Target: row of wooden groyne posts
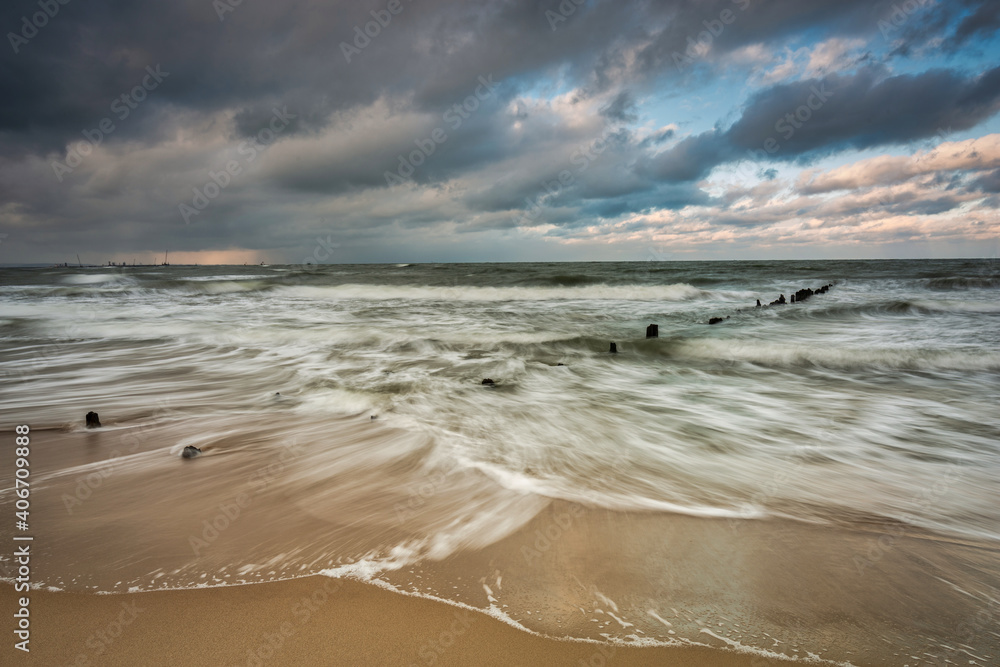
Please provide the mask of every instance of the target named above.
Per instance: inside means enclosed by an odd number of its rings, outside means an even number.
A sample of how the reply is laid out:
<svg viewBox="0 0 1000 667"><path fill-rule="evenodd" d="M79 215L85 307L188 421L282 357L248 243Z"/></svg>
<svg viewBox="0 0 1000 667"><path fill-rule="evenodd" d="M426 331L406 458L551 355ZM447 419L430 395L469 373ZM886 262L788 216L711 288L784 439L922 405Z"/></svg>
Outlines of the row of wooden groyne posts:
<svg viewBox="0 0 1000 667"><path fill-rule="evenodd" d="M800 289L791 295L790 301L786 301L783 293L775 300L766 305L761 304L759 298L754 308L762 308L786 305L786 303L802 303L814 295L825 293L835 285L831 283L814 290L809 288ZM89 412L85 419L87 428L100 428L101 424L97 412ZM199 448L192 446L186 446L181 454L185 458L193 458L202 453ZM649 324L646 329L646 338L658 338L658 324ZM711 317L706 324L714 325L728 320L730 316L723 317ZM484 378L481 385L496 386L496 382L490 378ZM617 354L617 346L615 342L610 342L609 353ZM372 415L372 419L377 418Z"/></svg>
<svg viewBox="0 0 1000 667"><path fill-rule="evenodd" d="M835 285L831 283L816 289L806 288L800 289L790 296L790 301L786 301L785 294L780 294L778 298L768 304L764 305L758 298L754 308L761 308L779 306L789 304L801 303L817 294L824 294ZM646 338L658 338L658 324L649 324L646 329ZM730 315L725 317L711 317L707 322L708 325L714 325L730 319ZM617 353L617 346L615 342L611 342L609 353Z"/></svg>

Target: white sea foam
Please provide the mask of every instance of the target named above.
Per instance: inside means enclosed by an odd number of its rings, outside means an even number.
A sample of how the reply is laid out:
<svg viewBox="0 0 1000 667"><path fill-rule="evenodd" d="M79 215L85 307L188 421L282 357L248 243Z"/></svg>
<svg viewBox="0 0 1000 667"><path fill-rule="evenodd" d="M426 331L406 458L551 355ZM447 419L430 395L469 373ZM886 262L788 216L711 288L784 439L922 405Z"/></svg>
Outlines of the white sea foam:
<svg viewBox="0 0 1000 667"><path fill-rule="evenodd" d="M488 607L479 607L430 593L407 590L394 585L377 576L380 572L399 569L399 562L388 562L384 568L379 561L367 561L322 571L322 575L334 578L347 578L357 580L397 594L430 600L465 610L483 614L523 632L551 640L598 645L645 647L696 647L713 648L709 645L683 638L660 639L649 637L640 637L634 634L622 638L604 634L604 641L581 637L552 635L532 630L516 620L496 603L491 601ZM740 653L781 660L792 660L808 663L834 665L841 667L855 667L851 663L826 660L813 655L796 658L780 653L750 646L718 636L706 629L702 632L724 642L728 649ZM635 627L631 623L615 617L622 627Z"/></svg>
<svg viewBox="0 0 1000 667"><path fill-rule="evenodd" d="M113 282L118 282L122 280L122 276L115 274L100 274L88 273L86 274L75 274L65 276L62 280L63 283L75 285L88 285Z"/></svg>
<svg viewBox="0 0 1000 667"><path fill-rule="evenodd" d="M699 338L686 340L677 344L673 351L677 357L704 360L739 361L778 366L792 366L808 364L838 368L888 368L911 369L1000 370L1000 352L953 350L902 349L889 347L877 349L847 346L833 347L787 343L774 343L760 340Z"/></svg>
<svg viewBox="0 0 1000 667"><path fill-rule="evenodd" d="M362 300L374 302L399 300L416 301L467 301L471 302L581 300L680 301L706 296L705 291L687 284L659 285L594 285L570 287L479 287L461 286L453 287L343 284L335 286L293 286L276 288L276 292L284 296L320 300Z"/></svg>
<svg viewBox="0 0 1000 667"><path fill-rule="evenodd" d="M304 531L284 545L245 544L229 565L247 582L312 571L377 545L403 543L394 554L374 553L356 564L328 570L363 579L467 551L489 550L561 501L678 521L672 514L725 519L734 529L750 518L789 517L818 524L893 526L942 539L1000 540L995 485L1000 465L997 303L986 283L962 290L928 290L921 275L969 272L962 262L900 268L821 262L791 272L789 262L760 266L737 262L684 266L579 265L572 267L323 267L316 270L160 267L121 274L71 269L20 277L3 287L3 368L19 379L2 390L7 421L63 429L86 445L66 452L65 469L35 475L47 492L103 469L90 453L104 454L128 433L114 424L144 423L160 396L178 405L177 425L191 426L161 448L117 460L114 476L80 512L104 506L129 514L116 492L180 463L170 455L189 443L223 448L230 457L207 456L177 479L194 483L198 474L257 470L270 444L264 434L316 445L282 472L280 501L330 533ZM623 609L599 614L605 632L636 625L633 643L673 620L682 633L682 621L644 614L629 601L649 592L640 586L613 596ZM212 572L173 565L162 580L111 578L139 588L215 584ZM843 278L834 289L800 304L756 310L752 303ZM99 410L106 427L91 434L81 423L86 409ZM113 545L123 558L93 559L95 569L127 562L130 545ZM268 512L262 502L239 520L244 528ZM499 575L486 594L503 603ZM512 572L502 580L514 592L523 584ZM648 323L659 324L659 339L644 338ZM95 586L89 574L67 588ZM730 319L709 328L708 317L728 315ZM379 427L407 434L388 438Z"/></svg>

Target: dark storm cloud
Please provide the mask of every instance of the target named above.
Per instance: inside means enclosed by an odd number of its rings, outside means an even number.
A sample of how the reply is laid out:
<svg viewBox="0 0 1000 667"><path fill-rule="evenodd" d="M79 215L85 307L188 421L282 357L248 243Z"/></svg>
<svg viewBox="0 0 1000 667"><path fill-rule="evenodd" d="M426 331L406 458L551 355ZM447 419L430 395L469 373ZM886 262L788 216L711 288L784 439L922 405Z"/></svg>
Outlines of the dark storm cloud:
<svg viewBox="0 0 1000 667"><path fill-rule="evenodd" d="M669 19L651 32L651 41L636 54L644 70L655 73L665 69L683 70L702 63L709 59L697 48L699 43L712 49L712 57L757 42L767 42L809 27L820 32L865 33L876 28L872 19L873 3L860 0L816 0L809 2L794 0L777 0L765 3L758 0L687 0L670 5Z"/></svg>
<svg viewBox="0 0 1000 667"><path fill-rule="evenodd" d="M640 144L640 148L647 148L659 145L674 137L676 133L673 128L665 128L654 133L642 140Z"/></svg>
<svg viewBox="0 0 1000 667"><path fill-rule="evenodd" d="M1000 66L978 76L965 76L952 70L934 70L917 75L904 75L885 78L879 68L864 68L853 76L833 76L778 86L757 94L748 104L741 117L726 134L736 149L748 150L764 148L769 138L775 138L778 147L774 153L786 158L813 152L832 152L849 147L861 149L933 136L946 128L962 130L972 127L1000 110Z"/></svg>
<svg viewBox="0 0 1000 667"><path fill-rule="evenodd" d="M725 10L739 12L738 20L712 39L716 55L751 42L766 42L799 29L875 34L872 5L861 0L781 1L764 4L751 0L700 2L600 2L552 30L544 12L559 3L402 1L401 10L371 39L357 33L373 20L372 11L385 17L386 1L338 2L242 3L222 15L206 0L184 0L170 3L70 2L15 53L12 48L0 49L0 92L5 100L18 100L0 110L0 130L45 149L59 148L108 112L109 103L141 82L145 66L160 64L172 77L143 107L168 105L207 113L234 108L241 112L238 131L246 131L245 124L277 102L300 110L303 127L321 127L335 111L368 104L383 94L408 94L419 108L436 109L451 102L477 76L492 73L498 80L530 80L565 66L577 82L593 82L597 89L619 86L624 50L649 41L638 53L639 75L653 80L676 74L671 54L681 51ZM0 26L16 33L23 17L38 10L36 2L17 0L0 8ZM112 140L134 135L139 129L129 123Z"/></svg>
<svg viewBox="0 0 1000 667"><path fill-rule="evenodd" d="M989 193L1000 193L1000 169L987 173L974 180L972 184L973 189Z"/></svg>
<svg viewBox="0 0 1000 667"><path fill-rule="evenodd" d="M953 34L946 42L946 46L953 50L959 48L976 37L993 38L1000 27L1000 4L994 0L984 0L960 21ZM978 3L968 3L974 5Z"/></svg>
<svg viewBox="0 0 1000 667"><path fill-rule="evenodd" d="M465 3L402 0L401 10L372 38L356 36L376 12L385 17L385 2L342 2L242 3L220 16L213 3L197 0L176 3L70 2L16 52L0 48L0 95L16 102L0 108L0 132L8 145L59 151L103 118L111 116L110 105L141 82L145 67L159 65L171 75L108 139L114 141L137 138L153 130L139 121L163 106L206 113L235 108L234 133L245 136L253 132L275 103L298 109L299 118L284 136L292 136L301 128L321 129L336 111L368 104L383 94L411 94L416 108L434 110L451 103L478 76L492 73L498 80L527 82L553 68L568 65L579 81L597 80L598 88L619 85L622 50L637 42L653 40L638 53L642 77L674 76L672 53L683 50L724 11L737 12L737 19L712 40L717 54L753 41L766 41L805 27L824 30L875 31L872 6L859 0L758 3L754 0L660 3L599 3L590 11L575 14L553 31L544 15L550 4L533 2ZM16 32L23 17L37 10L36 3L22 0L5 4L0 13L0 24ZM626 121L634 111L629 93L624 92L605 111L612 117Z"/></svg>
<svg viewBox="0 0 1000 667"><path fill-rule="evenodd" d="M508 227L528 202L543 200L540 212L527 223L578 227L596 219L712 202L694 183L717 165L744 158L773 135L780 144L774 159L804 160L842 150L892 144L972 126L996 111L998 70L979 78L946 69L893 78L875 67L810 81L785 81L751 96L735 123L720 120L716 130L677 140L674 119L652 118L644 105L650 97L685 95L692 71L704 80L745 63L726 61L735 50L751 45L778 52L794 37L811 46L829 37L884 40L912 34L914 48L953 33L952 42L975 46L989 38L996 23L995 2L940 3L913 14L884 38L877 23L893 11L894 0L708 0L590 2L553 24L545 12L562 10L558 1L401 0L398 13L387 14L388 0L295 0L279 3L180 0L164 3L71 0L28 37L18 38L39 0L13 0L0 7L0 27L7 36L0 59L0 206L6 233L52 248L99 243L110 249L171 244L171 248L290 247L314 236L320 207L337 205L335 227L346 237L395 224L405 229L476 218L464 231ZM277 108L294 115L258 160L244 169L188 226L177 213L237 149L266 128ZM828 86L834 95L788 138L773 127L782 115L806 103L814 85ZM80 166L57 180L51 161L66 161L74 144L93 134L105 118L115 126ZM439 127L448 133L398 187L385 180ZM454 125L444 114L474 96L482 78L497 82L490 98ZM700 40L707 47L682 68L674 59ZM440 203L424 208L403 204L423 193ZM552 192L545 187L566 171L573 177ZM165 73L152 87L149 68ZM574 99L553 101L568 90Z"/></svg>
<svg viewBox="0 0 1000 667"><path fill-rule="evenodd" d="M799 161L822 157L839 151L897 144L973 127L1000 110L1000 66L976 77L949 70L933 70L921 74L886 77L879 67L867 67L852 75L835 75L774 86L757 93L746 104L739 119L727 130L716 129L684 139L679 144L642 165L643 170L664 181L690 181L702 178L717 165L741 159Z"/></svg>
<svg viewBox="0 0 1000 667"><path fill-rule="evenodd" d="M597 217L612 218L624 214L646 213L656 210L675 210L690 206L709 206L717 201L702 190L687 184L664 184L656 187L652 187L603 200L595 199L585 203L581 210L585 215Z"/></svg>
<svg viewBox="0 0 1000 667"><path fill-rule="evenodd" d="M589 200L619 198L654 189L658 184L637 174L631 167L637 153L638 145L633 134L626 129L608 126L601 136L595 138L585 133L564 136L550 142L551 129L544 120L536 126L530 126L522 140L524 144L538 147L537 157L526 161L521 169L483 187L474 190L463 200L472 210L497 211L525 208L534 208L543 202L547 209L560 206L578 206ZM692 198L694 188L686 188L688 199ZM544 216L538 219L553 222Z"/></svg>
<svg viewBox="0 0 1000 667"><path fill-rule="evenodd" d="M374 20L371 12L386 17L386 1L342 2L241 3L220 19L211 1L193 0L176 3L70 3L15 54L11 48L0 50L0 94L19 103L5 106L0 117L0 131L31 139L44 149L59 148L108 112L110 101L135 86L145 67L159 63L172 74L169 83L143 106L166 104L207 113L234 108L239 109L238 133L277 102L302 110L303 124L320 127L337 111L368 104L384 94L409 96L417 109L436 109L449 103L480 75L492 74L501 79L538 75L540 70L580 61L583 67L632 20L629 13L607 5L601 8L602 23L586 18L569 30L552 33L537 2L465 3L402 0L401 8L373 38L363 35L364 27ZM22 16L38 10L34 2L6 3L0 13L0 26L17 28Z"/></svg>
<svg viewBox="0 0 1000 667"><path fill-rule="evenodd" d="M623 91L616 96L609 104L600 110L600 114L613 121L626 122L634 122L638 117L636 111L637 107L631 95L628 91Z"/></svg>

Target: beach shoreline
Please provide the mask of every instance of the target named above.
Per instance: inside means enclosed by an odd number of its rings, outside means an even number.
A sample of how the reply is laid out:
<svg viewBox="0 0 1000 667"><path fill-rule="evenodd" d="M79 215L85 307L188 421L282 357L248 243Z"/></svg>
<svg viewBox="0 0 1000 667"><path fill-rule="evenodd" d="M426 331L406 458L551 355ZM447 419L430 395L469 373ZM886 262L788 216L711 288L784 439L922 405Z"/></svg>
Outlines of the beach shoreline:
<svg viewBox="0 0 1000 667"><path fill-rule="evenodd" d="M176 455L188 427L147 424L130 450L137 427L110 421L105 429L84 431L54 428L33 430L32 462L46 471L33 504L36 557L32 561L32 654L25 664L67 665L140 664L353 664L779 665L794 662L861 665L905 664L905 655L946 650L949 636L970 636L989 654L989 638L978 615L991 608L961 593L993 585L994 544L846 515L836 525L773 519L714 518L653 511L624 511L548 498L524 521L486 534L490 541L452 544L441 559L430 546L407 552L404 529L434 514L434 504L448 499L448 475L427 478L427 489L383 471L357 490L341 475L323 496L301 489L294 482L330 454L332 440L323 441L314 453L305 439L290 453L270 440L266 425L249 424L259 442L217 440L193 465ZM407 432L356 416L336 422L338 448L370 449L374 438L383 449ZM19 594L3 585L7 608L17 611ZM893 603L903 590L910 606L905 614ZM417 489L418 496L391 495L399 488ZM932 575L953 571L949 583Z"/></svg>
<svg viewBox="0 0 1000 667"><path fill-rule="evenodd" d="M39 664L405 664L739 664L781 661L850 665L993 664L1000 652L995 628L1000 587L997 478L1000 432L995 413L998 384L994 301L980 263L678 264L656 270L628 265L340 267L301 274L288 267L204 268L89 275L73 268L11 274L16 298L0 359L20 383L4 385L3 421L29 431L30 450L5 459L0 511L30 547L30 566L0 555L1 582L25 576L32 583L32 639ZM750 299L838 279L837 289L797 307L749 310ZM30 471L30 492L14 488L15 468ZM319 609L294 606L313 593L330 598ZM708 327L709 317L740 311L722 326ZM689 658L677 646L705 648ZM643 337L652 322L661 337Z"/></svg>
<svg viewBox="0 0 1000 667"><path fill-rule="evenodd" d="M107 595L33 590L29 593L32 624L30 654L5 646L5 664L88 665L307 665L691 665L695 667L756 667L794 663L761 655L701 647L639 647L553 639L520 630L485 614L424 598L398 594L359 581L312 576L299 579L239 586ZM12 585L0 586L4 609L11 610L23 593L16 593Z"/></svg>

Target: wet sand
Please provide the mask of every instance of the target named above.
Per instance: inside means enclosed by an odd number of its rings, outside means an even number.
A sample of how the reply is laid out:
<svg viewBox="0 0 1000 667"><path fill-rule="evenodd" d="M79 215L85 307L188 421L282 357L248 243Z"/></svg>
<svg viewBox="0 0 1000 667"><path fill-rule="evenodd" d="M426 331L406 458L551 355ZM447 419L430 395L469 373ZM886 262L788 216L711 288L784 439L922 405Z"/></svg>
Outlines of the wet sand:
<svg viewBox="0 0 1000 667"><path fill-rule="evenodd" d="M949 538L860 516L843 516L836 524L704 518L662 512L620 511L492 489L474 475L431 475L408 459L425 445L420 437L364 417L298 426L295 443L284 443L278 427L239 415L240 425L253 436L231 437L233 417L199 420L200 437L216 433L195 462L177 456L192 427L167 423L138 428L111 421L100 431L33 430L32 581L66 590L32 592L34 626L32 664L428 664L784 664L780 656L865 665L918 665L946 659L985 666L997 656L997 551L994 543ZM448 532L450 508L471 503L505 505L517 522L492 524L470 534ZM634 648L548 639L541 636L657 641L661 647ZM355 577L376 572L382 583L427 599L316 573L330 570ZM431 542L418 554L389 548L434 532L458 537ZM536 636L477 611L466 612L442 598L480 610L495 607ZM119 616L128 628L109 644L99 633L116 631ZM14 608L14 592L4 584L5 608ZM711 648L662 647L680 640ZM756 647L767 654L738 654L739 647ZM9 515L14 496L7 494L0 506ZM0 557L4 576L12 577L9 559ZM373 455L390 459L371 466ZM131 623L132 606L143 609Z"/></svg>
<svg viewBox="0 0 1000 667"><path fill-rule="evenodd" d="M569 665L669 665L753 667L795 663L697 647L631 647L553 640L524 632L483 614L426 599L397 594L358 582L318 576L280 582L220 588L111 595L31 591L32 634L30 655L5 646L3 664L62 665L213 665ZM12 610L18 596L11 585L2 585L3 609Z"/></svg>

